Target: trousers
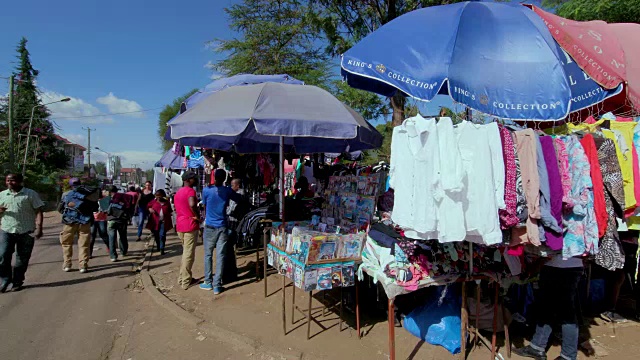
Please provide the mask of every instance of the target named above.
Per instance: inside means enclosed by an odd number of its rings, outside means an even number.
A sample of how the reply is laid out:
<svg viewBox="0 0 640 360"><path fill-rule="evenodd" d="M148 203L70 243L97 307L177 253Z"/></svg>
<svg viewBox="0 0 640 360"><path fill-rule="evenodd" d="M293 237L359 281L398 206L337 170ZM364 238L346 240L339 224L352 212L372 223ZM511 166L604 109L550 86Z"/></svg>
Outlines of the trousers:
<svg viewBox="0 0 640 360"><path fill-rule="evenodd" d="M186 289L191 283L193 277L192 270L195 258L196 243L199 233L199 229L191 232L178 232L178 235L182 243L182 255L181 264L178 282L183 289Z"/></svg>
<svg viewBox="0 0 640 360"><path fill-rule="evenodd" d="M538 306L540 310L536 330L531 342L531 347L537 350L545 352L549 338L552 332L552 325L557 322L562 326L562 336L561 357L567 360L577 360L579 331L578 320L578 311L576 305L579 281L583 273L583 268L557 268L543 265L540 275L539 283L540 291L538 299Z"/></svg>
<svg viewBox="0 0 640 360"><path fill-rule="evenodd" d="M14 284L21 284L25 281L25 276L34 245L34 238L27 233L21 234L14 234L5 232L0 229L0 279ZM12 259L14 252L16 252L15 263L12 269Z"/></svg>
<svg viewBox="0 0 640 360"><path fill-rule="evenodd" d="M73 255L73 245L76 234L78 237L78 260L80 268L87 268L90 254L89 248L91 241L90 239L91 235L91 225L87 223L88 224L64 224L60 237L60 242L62 246L63 254L63 267L71 267Z"/></svg>
<svg viewBox="0 0 640 360"><path fill-rule="evenodd" d="M97 236L101 236L100 237L107 248L109 248L109 239L107 229L107 221L94 221L92 225L91 233L90 256L93 256L93 250L95 242Z"/></svg>
<svg viewBox="0 0 640 360"><path fill-rule="evenodd" d="M205 274L204 281L216 287L222 287L222 277L224 269L225 259L227 250L228 236L226 227L212 228L206 227L204 231L204 262ZM215 276L214 278L212 270L213 266L213 253L216 249L216 258Z"/></svg>
<svg viewBox="0 0 640 360"><path fill-rule="evenodd" d="M108 221L107 229L109 237L109 250L111 259L117 259L116 247L119 246L121 254L126 257L128 250L127 227L127 223L123 221Z"/></svg>

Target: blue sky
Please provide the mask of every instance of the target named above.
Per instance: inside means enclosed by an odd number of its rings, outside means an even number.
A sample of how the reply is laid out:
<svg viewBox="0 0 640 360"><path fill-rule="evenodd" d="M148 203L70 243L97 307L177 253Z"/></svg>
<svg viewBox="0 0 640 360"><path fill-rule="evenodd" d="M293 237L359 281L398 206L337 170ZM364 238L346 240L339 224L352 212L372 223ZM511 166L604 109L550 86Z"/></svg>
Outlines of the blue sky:
<svg viewBox="0 0 640 360"><path fill-rule="evenodd" d="M205 48L205 43L217 37L231 37L223 7L232 4L230 0L196 0L181 2L167 0L141 1L112 0L108 1L76 0L49 1L45 0L25 0L4 3L0 16L0 78L9 75L15 63L15 48L22 35L29 39L28 47L34 67L41 71L38 81L45 103L69 95L71 102L51 106L53 117L61 129L61 134L86 146L86 131L81 129L88 126L97 130L92 135L92 145L123 156L125 165L147 161L144 167L150 166L159 158L160 152L156 134L158 109L189 90L202 87L210 82L211 71L204 66L214 58L213 53ZM76 117L144 110L154 110L119 116L101 116L71 119ZM106 157L97 151L92 154L92 161ZM0 91L7 92L8 85L2 79Z"/></svg>
<svg viewBox="0 0 640 360"><path fill-rule="evenodd" d="M67 96L73 98L70 102L51 105L52 118L59 127L61 135L86 146L88 133L82 127L92 127L92 145L122 156L125 167L135 163L144 168L150 167L161 155L157 134L157 119L160 108L191 89L203 87L211 81L212 72L205 65L216 57L205 46L207 41L217 38L230 38L234 35L227 27L228 20L223 9L236 1L229 0L193 0L186 2L167 0L142 1L120 0L101 1L89 0L25 0L5 2L0 13L0 77L8 77L15 64L15 48L22 35L29 39L28 47L34 67L41 71L38 81L44 102L54 101ZM424 114L436 114L440 105L452 106L448 97L440 96L432 103L420 105ZM94 150L91 162L106 159L104 154ZM0 85L0 92L7 93L8 85L3 79ZM147 110L124 115L107 114ZM340 61L336 59L335 64L337 73ZM463 107L454 107L458 112Z"/></svg>

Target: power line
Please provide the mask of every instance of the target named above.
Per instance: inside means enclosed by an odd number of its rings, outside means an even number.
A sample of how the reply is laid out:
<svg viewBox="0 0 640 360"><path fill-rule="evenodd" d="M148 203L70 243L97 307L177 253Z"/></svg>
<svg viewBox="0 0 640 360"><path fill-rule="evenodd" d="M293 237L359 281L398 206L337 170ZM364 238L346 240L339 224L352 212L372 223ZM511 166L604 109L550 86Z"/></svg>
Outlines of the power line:
<svg viewBox="0 0 640 360"><path fill-rule="evenodd" d="M115 113L101 114L91 115L79 116L57 117L50 117L47 119L51 120L70 119L92 118L99 117L105 117L109 116L120 115L136 113L146 112L158 110L163 108L165 107L159 107L157 108L145 109L136 111L124 112ZM20 120L27 120L29 119L23 118Z"/></svg>

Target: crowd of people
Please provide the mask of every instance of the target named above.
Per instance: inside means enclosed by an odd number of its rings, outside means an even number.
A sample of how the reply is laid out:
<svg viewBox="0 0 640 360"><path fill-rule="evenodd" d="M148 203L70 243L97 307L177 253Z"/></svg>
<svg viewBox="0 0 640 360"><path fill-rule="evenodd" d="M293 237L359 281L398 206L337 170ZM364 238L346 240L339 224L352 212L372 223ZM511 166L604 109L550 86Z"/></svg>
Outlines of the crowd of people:
<svg viewBox="0 0 640 360"><path fill-rule="evenodd" d="M229 248L229 237L233 232L228 226L228 209L247 201L240 188L241 182L237 179L230 181L230 187L224 185L228 173L219 169L214 172L215 183L203 189L200 202L195 189L198 179L195 173L188 171L182 174L183 186L170 199L164 189L153 190L153 184L148 181L139 191L133 186L126 192L120 192L116 186L108 186L104 189L83 185L78 178L70 178L68 191L62 194L57 209L61 214L63 227L60 236L63 259L62 270L68 272L73 270L73 248L76 237L78 252L78 269L80 273L88 273L96 238L100 238L106 247L112 262L118 261L118 256L127 257L129 248L127 230L129 225L135 225L137 233L136 241L141 241L145 227L149 230L161 255L165 254L166 239L167 233L175 228L182 245L182 256L178 282L184 290L196 283L192 273L197 240L203 227L205 281L198 287L218 294L223 291L223 271ZM6 189L0 193L0 292L6 292L10 285L12 291L22 290L35 239L42 237L44 203L36 192L23 186L24 180L21 174L10 174L5 178ZM213 269L213 254L216 250L215 276ZM12 267L13 253L17 254Z"/></svg>

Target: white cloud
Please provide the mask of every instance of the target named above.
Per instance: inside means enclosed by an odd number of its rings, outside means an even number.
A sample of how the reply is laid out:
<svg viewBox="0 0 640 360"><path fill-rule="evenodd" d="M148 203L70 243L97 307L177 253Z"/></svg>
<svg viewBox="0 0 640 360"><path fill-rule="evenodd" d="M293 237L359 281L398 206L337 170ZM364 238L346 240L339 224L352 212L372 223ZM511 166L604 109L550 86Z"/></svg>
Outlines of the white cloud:
<svg viewBox="0 0 640 360"><path fill-rule="evenodd" d="M155 163L160 159L162 155L160 152L146 151L138 151L133 150L129 151L115 152L113 154L121 157L121 162L124 167L132 167L133 165L137 165L137 167L144 169L151 169Z"/></svg>
<svg viewBox="0 0 640 360"><path fill-rule="evenodd" d="M132 100L123 99L116 97L111 91L108 95L101 97L97 98L96 102L100 104L105 105L111 113L132 113L127 116L143 118L145 113L141 112L136 113L134 112L143 110L142 106L136 102Z"/></svg>
<svg viewBox="0 0 640 360"><path fill-rule="evenodd" d="M54 91L44 91L41 96L42 102L47 103L60 100L64 98L69 97L71 100L67 102L61 102L48 105L46 106L52 113L51 119L58 121L77 121L89 124L99 124L97 123L109 124L114 122L113 118L109 116L104 116L104 113L96 107L79 98L72 97L61 94Z"/></svg>
<svg viewBox="0 0 640 360"><path fill-rule="evenodd" d="M61 134L59 135L67 139L71 142L77 144L79 144L86 147L87 145L87 140L86 135L80 134Z"/></svg>

